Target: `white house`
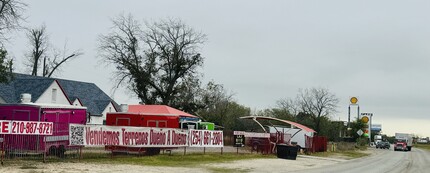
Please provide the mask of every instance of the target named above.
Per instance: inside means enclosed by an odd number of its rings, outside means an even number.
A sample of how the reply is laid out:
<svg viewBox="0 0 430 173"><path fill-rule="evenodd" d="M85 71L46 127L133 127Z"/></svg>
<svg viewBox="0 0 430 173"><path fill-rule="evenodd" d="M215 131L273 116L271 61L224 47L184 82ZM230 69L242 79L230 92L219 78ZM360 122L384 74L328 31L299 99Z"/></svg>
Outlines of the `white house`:
<svg viewBox="0 0 430 173"><path fill-rule="evenodd" d="M117 112L119 106L105 93L93 83L91 83L44 77L21 74L15 74L11 82L0 84L0 104L11 103L21 103L21 95L25 93L31 95L31 102L38 103L63 104L64 105L74 105L87 107L87 111L88 115L87 124L104 124L106 119L106 112Z"/></svg>

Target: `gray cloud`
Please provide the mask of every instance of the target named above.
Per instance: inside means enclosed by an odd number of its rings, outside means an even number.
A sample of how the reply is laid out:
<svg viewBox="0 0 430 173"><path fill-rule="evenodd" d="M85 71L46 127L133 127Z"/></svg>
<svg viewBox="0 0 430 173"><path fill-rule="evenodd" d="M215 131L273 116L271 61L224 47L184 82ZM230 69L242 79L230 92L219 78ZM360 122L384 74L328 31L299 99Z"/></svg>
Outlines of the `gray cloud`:
<svg viewBox="0 0 430 173"><path fill-rule="evenodd" d="M28 16L28 25L34 26L45 23L55 45L61 46L67 37L70 49L82 48L85 53L83 57L69 64L60 77L93 82L109 93L113 85L110 80L114 68L101 66L96 56L97 35L108 32L111 25L109 19L121 13L131 13L139 19L152 20L169 17L178 17L190 25L208 35L208 42L202 49L202 54L206 57L203 71L205 80L214 80L232 90L240 103L252 108L261 109L273 106L278 98L295 97L299 88L318 87L327 87L340 98L339 113L332 118L346 119L349 96L359 96L362 110L377 113L377 120L383 123L384 119L407 117L416 119L427 118L428 113L430 80L426 74L430 74L430 48L430 13L428 9L430 1L395 1L391 0L379 1L366 0L358 1L331 0L319 1L244 1L163 1L116 1L112 0L98 1L52 1L25 1L29 4ZM22 36L17 36L10 48L17 59L21 59L22 53L26 48L26 40ZM137 102L122 89L113 96L120 102Z"/></svg>

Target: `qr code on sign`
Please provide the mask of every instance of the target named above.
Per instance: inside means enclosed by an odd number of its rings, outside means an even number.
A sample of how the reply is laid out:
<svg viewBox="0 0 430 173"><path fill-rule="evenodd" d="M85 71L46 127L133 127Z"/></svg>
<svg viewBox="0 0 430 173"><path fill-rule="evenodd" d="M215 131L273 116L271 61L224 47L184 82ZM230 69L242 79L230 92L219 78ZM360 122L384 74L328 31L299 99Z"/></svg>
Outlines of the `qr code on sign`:
<svg viewBox="0 0 430 173"><path fill-rule="evenodd" d="M70 133L70 145L84 145L84 137L83 135L84 131L84 127L79 127L71 126Z"/></svg>

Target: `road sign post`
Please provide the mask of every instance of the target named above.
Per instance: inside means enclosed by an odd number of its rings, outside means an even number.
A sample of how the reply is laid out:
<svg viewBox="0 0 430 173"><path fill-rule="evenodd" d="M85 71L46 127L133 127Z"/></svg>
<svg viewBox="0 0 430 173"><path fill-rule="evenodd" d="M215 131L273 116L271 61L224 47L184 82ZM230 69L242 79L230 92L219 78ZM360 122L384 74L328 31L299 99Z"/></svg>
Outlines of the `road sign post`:
<svg viewBox="0 0 430 173"><path fill-rule="evenodd" d="M362 136L364 132L360 129L357 131L357 134L361 137Z"/></svg>
<svg viewBox="0 0 430 173"><path fill-rule="evenodd" d="M367 118L368 122L368 127L369 131L368 129L369 133L369 146L371 142L371 133L372 121L373 113L361 113L362 116L369 116L370 118L371 119ZM366 121L365 123L367 123Z"/></svg>

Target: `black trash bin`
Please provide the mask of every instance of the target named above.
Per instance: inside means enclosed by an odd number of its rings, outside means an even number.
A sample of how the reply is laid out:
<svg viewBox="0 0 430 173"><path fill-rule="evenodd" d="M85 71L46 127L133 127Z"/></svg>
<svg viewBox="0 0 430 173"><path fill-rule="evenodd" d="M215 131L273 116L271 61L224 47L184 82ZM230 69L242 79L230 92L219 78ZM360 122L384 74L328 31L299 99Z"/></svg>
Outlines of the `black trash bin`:
<svg viewBox="0 0 430 173"><path fill-rule="evenodd" d="M277 157L280 158L294 160L296 160L298 151L298 147L296 146L292 146L284 144L278 144L277 147Z"/></svg>

